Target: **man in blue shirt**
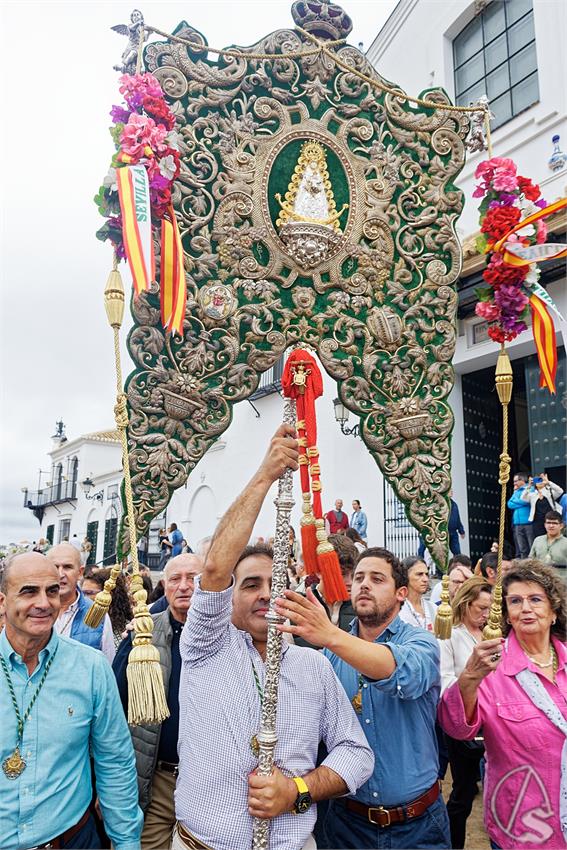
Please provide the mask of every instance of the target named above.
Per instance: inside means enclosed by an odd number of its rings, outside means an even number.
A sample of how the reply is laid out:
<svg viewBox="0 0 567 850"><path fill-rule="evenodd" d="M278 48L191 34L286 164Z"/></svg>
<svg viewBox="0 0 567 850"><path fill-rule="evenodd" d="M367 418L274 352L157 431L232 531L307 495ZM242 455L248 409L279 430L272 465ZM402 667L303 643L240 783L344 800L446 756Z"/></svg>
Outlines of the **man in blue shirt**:
<svg viewBox="0 0 567 850"><path fill-rule="evenodd" d="M103 654L55 631L54 626L59 610L59 576L56 567L41 553L27 553L11 557L5 565L0 586L0 608L6 620L0 639L0 824L2 850L20 850L40 846L59 848L100 848L90 806L93 794L91 757L103 822L115 850L140 850L142 814L137 804L138 796L133 748L112 671Z"/></svg>
<svg viewBox="0 0 567 850"><path fill-rule="evenodd" d="M440 692L440 656L437 641L427 631L405 624L398 615L407 595L407 573L396 556L383 548L369 548L362 553L354 571L351 599L357 616L349 635L333 625L310 590L306 598L290 591L276 607L278 614L291 620L292 626L281 625L279 630L303 637L314 645L322 646L354 707L375 757L374 773L356 794L331 801L326 826L330 847L351 848L449 848L451 844L446 806L439 794L438 773L438 754L435 726L437 704Z"/></svg>
<svg viewBox="0 0 567 850"><path fill-rule="evenodd" d="M350 526L355 529L363 540L367 541L367 517L364 511L362 511L360 500L354 499L352 503L353 512L351 517Z"/></svg>
<svg viewBox="0 0 567 850"><path fill-rule="evenodd" d="M533 529L533 525L529 518L531 507L530 503L522 499L522 495L526 489L527 483L527 476L523 473L516 473L513 478L513 493L507 503L508 508L512 511L512 524L513 536L516 549L515 553L516 557L524 559L529 557L529 553L534 540Z"/></svg>

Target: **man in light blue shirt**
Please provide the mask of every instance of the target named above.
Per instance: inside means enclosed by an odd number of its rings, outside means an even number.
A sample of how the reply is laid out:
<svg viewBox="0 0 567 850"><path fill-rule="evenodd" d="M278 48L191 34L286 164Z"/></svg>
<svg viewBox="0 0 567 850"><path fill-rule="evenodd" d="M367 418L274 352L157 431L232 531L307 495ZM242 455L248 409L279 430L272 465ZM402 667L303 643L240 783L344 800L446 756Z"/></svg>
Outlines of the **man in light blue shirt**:
<svg viewBox="0 0 567 850"><path fill-rule="evenodd" d="M353 512L351 517L350 526L357 531L361 538L365 541L367 540L367 517L364 511L362 511L360 500L354 499L352 503Z"/></svg>
<svg viewBox="0 0 567 850"><path fill-rule="evenodd" d="M0 798L1 850L19 850L49 844L62 848L100 848L100 844L89 808L92 798L91 757L96 779L96 788L105 828L115 850L139 850L143 816L139 808L135 762L132 745L111 667L101 652L58 634L53 627L59 612L59 576L56 567L41 553L27 553L9 558L0 583L0 608L5 616L5 628L0 637Z"/></svg>
<svg viewBox="0 0 567 850"><path fill-rule="evenodd" d="M285 592L286 599L276 605L277 613L291 621L291 626L281 625L279 630L303 637L316 646L322 646L355 709L368 741L375 754L375 766L371 778L353 795L331 801L325 826L330 847L353 848L447 848L451 846L447 810L439 793L438 774L438 752L435 728L436 712L440 691L440 654L436 639L428 632L405 623L398 615L407 595L407 571L393 554L382 548L369 548L362 553L354 571L351 598L357 617L349 635L333 625L310 590L306 598L290 591Z"/></svg>

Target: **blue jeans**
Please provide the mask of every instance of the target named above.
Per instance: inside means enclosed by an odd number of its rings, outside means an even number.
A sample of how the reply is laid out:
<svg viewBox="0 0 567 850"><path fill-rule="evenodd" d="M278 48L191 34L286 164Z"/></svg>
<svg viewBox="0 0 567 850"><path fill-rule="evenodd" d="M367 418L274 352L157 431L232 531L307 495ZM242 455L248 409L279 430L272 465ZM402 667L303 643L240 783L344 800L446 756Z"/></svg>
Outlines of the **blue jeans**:
<svg viewBox="0 0 567 850"><path fill-rule="evenodd" d="M451 847L449 823L446 807L441 796L420 817L411 819L403 823L382 828L371 823L362 816L347 810L345 805L339 800L331 800L327 820L325 825L330 847L348 850L404 850L408 848L421 848L435 850L447 850Z"/></svg>
<svg viewBox="0 0 567 850"><path fill-rule="evenodd" d="M449 546L450 550L453 555L457 555L461 554L461 550L460 546L459 535L457 531L449 531Z"/></svg>
<svg viewBox="0 0 567 850"><path fill-rule="evenodd" d="M523 524L513 525L512 529L515 546L515 557L522 559L528 558L533 542L533 528L531 523L527 524Z"/></svg>
<svg viewBox="0 0 567 850"><path fill-rule="evenodd" d="M73 848L73 850L99 850L102 846L98 835L94 818L91 814L86 824L80 829L78 833L74 836L66 843L61 846L64 848Z"/></svg>

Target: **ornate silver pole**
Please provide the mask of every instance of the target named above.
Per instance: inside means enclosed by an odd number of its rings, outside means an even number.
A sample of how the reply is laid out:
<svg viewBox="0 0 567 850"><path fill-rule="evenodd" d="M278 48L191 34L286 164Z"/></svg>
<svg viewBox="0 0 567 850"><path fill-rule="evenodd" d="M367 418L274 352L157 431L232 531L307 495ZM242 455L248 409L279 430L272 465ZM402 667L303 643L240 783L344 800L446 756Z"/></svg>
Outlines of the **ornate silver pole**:
<svg viewBox="0 0 567 850"><path fill-rule="evenodd" d="M266 651L265 674L260 729L257 738L259 749L259 762L257 772L261 775L271 775L273 766L275 748L277 743L276 724L278 693L280 672L282 634L276 629L276 625L284 620L276 614L273 607L276 599L282 595L287 585L287 570L289 554L289 534L291 510L294 504L293 495L293 472L288 467L279 480L277 497L274 502L277 507L270 609L266 617L268 621L268 634ZM252 850L267 850L269 846L269 819L254 819ZM283 418L284 423L295 426L296 422L296 407L294 399L286 399Z"/></svg>

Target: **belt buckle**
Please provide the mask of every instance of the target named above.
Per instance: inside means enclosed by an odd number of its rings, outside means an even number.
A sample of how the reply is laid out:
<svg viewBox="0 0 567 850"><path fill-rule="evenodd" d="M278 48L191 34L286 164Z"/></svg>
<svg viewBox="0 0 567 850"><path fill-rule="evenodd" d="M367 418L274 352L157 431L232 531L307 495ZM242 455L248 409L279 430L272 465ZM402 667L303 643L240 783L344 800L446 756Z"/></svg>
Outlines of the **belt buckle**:
<svg viewBox="0 0 567 850"><path fill-rule="evenodd" d="M369 807L367 814L369 822L380 827L381 828L385 828L391 825L391 816L389 810L381 806L376 807ZM381 815L385 814L388 818L387 823L383 824L378 823L372 819L372 812L376 812Z"/></svg>

